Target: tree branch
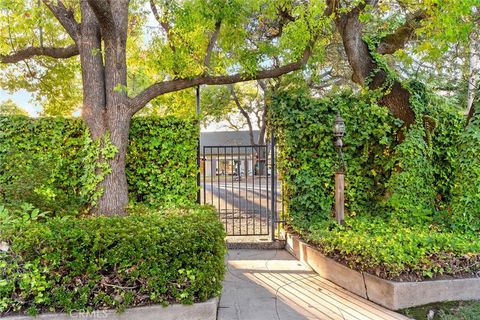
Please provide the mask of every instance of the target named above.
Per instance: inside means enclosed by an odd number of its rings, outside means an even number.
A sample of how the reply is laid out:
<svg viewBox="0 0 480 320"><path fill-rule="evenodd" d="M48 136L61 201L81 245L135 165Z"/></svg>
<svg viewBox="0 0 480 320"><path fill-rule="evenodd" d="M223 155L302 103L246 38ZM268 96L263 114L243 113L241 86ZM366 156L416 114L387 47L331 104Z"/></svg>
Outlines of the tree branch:
<svg viewBox="0 0 480 320"><path fill-rule="evenodd" d="M406 22L393 33L386 36L382 38L376 50L379 54L392 54L398 50L404 48L406 44L411 38L415 31L420 25L421 21L427 17L424 11L416 11L412 16L408 17Z"/></svg>
<svg viewBox="0 0 480 320"><path fill-rule="evenodd" d="M154 0L151 0L149 1L151 10L156 20L157 20L161 25L162 21L159 14Z"/></svg>
<svg viewBox="0 0 480 320"><path fill-rule="evenodd" d="M97 19L103 32L107 30L111 33L112 38L114 39L116 34L116 30L115 21L113 17L113 14L111 10L110 5L107 0L88 0L88 4L89 4ZM119 0L114 0L117 1Z"/></svg>
<svg viewBox="0 0 480 320"><path fill-rule="evenodd" d="M210 67L211 54L214 47L216 43L221 26L221 20L217 20L215 24L215 28L211 35L207 48L205 57L204 58L204 66L208 68Z"/></svg>
<svg viewBox="0 0 480 320"><path fill-rule="evenodd" d="M474 116L476 112L475 104L472 104L469 110L468 110L466 122L467 126L470 122L470 121Z"/></svg>
<svg viewBox="0 0 480 320"><path fill-rule="evenodd" d="M236 131L240 131L243 126L243 125L241 122L240 125L242 126L240 126L232 121L231 119L227 117L225 120L227 121L230 128Z"/></svg>
<svg viewBox="0 0 480 320"><path fill-rule="evenodd" d="M136 113L150 101L158 96L166 93L173 92L200 85L220 85L231 84L239 82L254 80L271 78L275 78L287 73L300 69L307 63L311 55L315 40L308 44L301 59L277 68L262 70L254 74L241 74L239 73L231 75L214 76L202 75L197 77L178 79L156 83L152 85L130 100L131 113Z"/></svg>
<svg viewBox="0 0 480 320"><path fill-rule="evenodd" d="M176 52L176 48L172 41L172 37L171 30L170 26L166 20L161 18L160 16L156 6L154 0L150 0L150 4L151 10L155 18L164 30L166 34L166 39L168 43L170 48L174 53Z"/></svg>
<svg viewBox="0 0 480 320"><path fill-rule="evenodd" d="M57 5L54 5L51 0L42 0L43 2L53 14L74 41L77 42L79 33L79 24L75 19L73 11L69 9L67 9L61 0L57 0Z"/></svg>
<svg viewBox="0 0 480 320"><path fill-rule="evenodd" d="M265 96L267 89L267 84L263 81L260 79L258 79L257 82L259 86L262 90Z"/></svg>
<svg viewBox="0 0 480 320"><path fill-rule="evenodd" d="M23 49L8 55L0 55L0 62L5 64L10 63L14 63L32 58L36 56L46 56L59 59L65 58L69 58L79 54L78 46L74 45L69 46L64 48L48 47L31 47Z"/></svg>
<svg viewBox="0 0 480 320"><path fill-rule="evenodd" d="M283 7L279 7L278 10L277 14L279 18L278 25L278 30L266 36L267 39L272 40L274 39L282 36L285 25L290 22L293 22L297 19L289 13L287 9Z"/></svg>
<svg viewBox="0 0 480 320"><path fill-rule="evenodd" d="M252 123L250 117L248 113L242 106L235 91L233 84L231 84L227 87L229 87L232 98L241 114L246 119L249 131L249 136L251 146L256 144L254 140L253 129Z"/></svg>
<svg viewBox="0 0 480 320"><path fill-rule="evenodd" d="M366 86L371 89L381 89L386 93L379 101L380 104L386 106L395 117L402 120L407 127L415 121L415 114L412 109L409 102L410 92L402 86L401 82L395 81L389 84L387 72L380 68L371 53L367 44L362 38L363 25L359 17L366 4L375 6L378 0L366 0L347 12L341 12L338 1L334 0L327 0L327 12L335 15L335 22L337 29L341 36L342 40L348 60L353 72L352 80L362 86Z"/></svg>
<svg viewBox="0 0 480 320"><path fill-rule="evenodd" d="M324 90L324 89L340 83L347 83L347 79L345 77L341 76L332 76L331 78L327 79L321 83L319 84L315 84L312 80L308 81L308 87L315 90Z"/></svg>

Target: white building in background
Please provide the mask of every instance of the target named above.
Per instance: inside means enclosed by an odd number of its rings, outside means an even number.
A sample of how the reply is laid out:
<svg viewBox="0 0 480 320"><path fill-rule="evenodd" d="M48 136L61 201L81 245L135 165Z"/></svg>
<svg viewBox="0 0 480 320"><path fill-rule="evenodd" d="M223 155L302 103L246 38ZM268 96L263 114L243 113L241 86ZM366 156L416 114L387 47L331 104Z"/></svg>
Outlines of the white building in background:
<svg viewBox="0 0 480 320"><path fill-rule="evenodd" d="M203 174L207 177L232 175L233 176L253 176L255 173L255 164L258 163L259 151L252 147L249 135L249 131L219 131L215 132L201 132L200 149L202 162L200 167L202 176ZM258 141L259 131L253 131L254 137L254 141Z"/></svg>

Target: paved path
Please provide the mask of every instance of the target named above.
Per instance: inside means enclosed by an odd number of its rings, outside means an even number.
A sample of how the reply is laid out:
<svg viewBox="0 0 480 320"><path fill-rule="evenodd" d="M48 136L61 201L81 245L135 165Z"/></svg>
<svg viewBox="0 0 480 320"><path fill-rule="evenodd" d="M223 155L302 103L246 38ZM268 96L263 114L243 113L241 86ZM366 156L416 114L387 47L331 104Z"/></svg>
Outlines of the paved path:
<svg viewBox="0 0 480 320"><path fill-rule="evenodd" d="M408 318L386 309L353 294L324 279L290 255L286 250L229 250L226 263L228 268L220 301L218 315L218 320L287 320L314 319L403 320Z"/></svg>

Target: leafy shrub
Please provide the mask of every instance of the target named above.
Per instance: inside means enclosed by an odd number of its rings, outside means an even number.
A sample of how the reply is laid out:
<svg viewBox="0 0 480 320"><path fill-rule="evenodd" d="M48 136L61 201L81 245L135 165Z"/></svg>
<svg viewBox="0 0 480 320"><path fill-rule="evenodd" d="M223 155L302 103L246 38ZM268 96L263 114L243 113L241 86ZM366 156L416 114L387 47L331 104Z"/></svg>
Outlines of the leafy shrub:
<svg viewBox="0 0 480 320"><path fill-rule="evenodd" d="M420 84L411 83L412 96L411 101L418 119L406 132L401 128L402 123L390 116L386 108L378 105L375 93L363 93L356 95L345 93L324 99L315 99L298 92L283 92L274 97L270 112L270 119L276 133L279 149L278 167L286 187L286 197L289 225L306 239L315 244L326 254L356 269L376 273L383 277L416 280L444 273L453 275L478 270L480 244L478 240L480 203L480 121L476 117L464 131L464 117L443 99L429 95ZM333 220L334 173L337 165L331 127L337 110L345 120L347 132L344 138L346 225L340 228Z"/></svg>
<svg viewBox="0 0 480 320"><path fill-rule="evenodd" d="M16 208L23 202L28 202L36 207L56 214L59 210L77 212L79 207L91 204L97 172L92 164L98 152L95 148L95 143L88 138L85 127L80 119L52 118L43 118L35 119L20 116L0 117L0 201L12 208ZM130 144L128 149L126 170L132 202L148 202L153 205L158 206L170 203L183 204L192 204L196 198L196 151L199 127L194 120L183 120L172 117L163 118L155 117L133 118L130 133Z"/></svg>
<svg viewBox="0 0 480 320"><path fill-rule="evenodd" d="M76 212L82 204L82 200L79 194L80 186L77 177L80 171L82 158L83 130L80 121L72 120L67 124L67 120L58 118L40 119L36 120L21 116L13 116L11 117L0 117L0 201L12 208L17 208L24 202L29 203L40 209L56 213L60 210Z"/></svg>
<svg viewBox="0 0 480 320"><path fill-rule="evenodd" d="M426 131L421 124L417 122L411 126L406 134L405 140L395 148L393 158L396 167L386 185L387 191L390 195L386 202L388 208L386 212L391 212L395 220L408 225L427 224L431 222L435 211L434 202L436 191L434 187L434 178L431 153L432 147L425 140Z"/></svg>
<svg viewBox="0 0 480 320"><path fill-rule="evenodd" d="M213 208L193 207L189 209L154 211L144 209L135 211L126 217L91 217L87 218L65 217L49 218L42 222L35 219L18 220L5 224L5 215L0 223L0 240L11 247L6 251L0 251L0 313L50 311L90 311L94 309L116 308L121 309L129 306L156 303L166 304L175 302L188 303L203 301L219 294L224 274L224 232Z"/></svg>
<svg viewBox="0 0 480 320"><path fill-rule="evenodd" d="M471 121L463 134L460 136L458 144L459 148L458 157L455 166L455 177L452 192L453 198L452 203L453 227L462 231L480 231L480 137L480 115L478 112Z"/></svg>
<svg viewBox="0 0 480 320"><path fill-rule="evenodd" d="M353 218L347 217L343 227L331 221L326 221L311 226L308 231L302 232L302 236L307 240L315 244L327 255L339 259L354 269L367 271L385 278L409 280L418 280L424 277L432 277L439 274L449 274L453 275L476 270L474 266L478 263L473 252L480 252L480 243L475 234L464 234L452 232L440 232L432 230L429 226L419 224L412 226L399 225L392 220L376 217L359 216Z"/></svg>
<svg viewBox="0 0 480 320"><path fill-rule="evenodd" d="M69 193L67 188L61 186L56 179L62 169L61 158L52 153L48 154L34 153L30 151L23 152L12 149L3 158L4 164L2 165L3 173L2 180L0 183L0 203L3 203L12 208L17 208L26 203L31 204L43 211L47 211L53 214L78 212L82 206L83 202L80 196L74 193Z"/></svg>
<svg viewBox="0 0 480 320"><path fill-rule="evenodd" d="M197 143L200 135L198 124L194 121L187 121L172 117L163 118L155 117L148 117L134 120L131 124L129 145L127 157L127 176L132 200L139 202L145 202L155 205L170 203L177 205L193 203L196 199L197 186L196 181L197 167L196 163L197 153Z"/></svg>
<svg viewBox="0 0 480 320"><path fill-rule="evenodd" d="M443 208L451 202L451 193L454 182L455 168L454 168L458 152L458 144L460 135L464 132L465 126L465 119L456 106L441 98L433 96L431 100L434 107L430 109L431 115L436 121L436 125L431 143L434 147L432 149L433 157L432 162L434 170L435 182L435 187L438 192L437 200L439 200L438 204Z"/></svg>
<svg viewBox="0 0 480 320"><path fill-rule="evenodd" d="M279 157L278 166L286 186L287 207L293 227L306 228L313 223L323 221L331 216L333 201L334 181L333 176L338 163L332 139L332 129L333 119L338 109L344 119L348 130L344 140L344 155L347 166L346 179L346 206L351 215L377 210L384 198L386 188L385 183L390 178L392 166L391 156L396 145L396 134L401 124L388 114L388 110L376 104L375 99L369 96L356 96L350 93L346 93L323 100L313 99L302 94L288 92L280 94L274 99L271 110L271 118L276 134L279 147Z"/></svg>
<svg viewBox="0 0 480 320"><path fill-rule="evenodd" d="M334 174L337 164L337 157L332 139L332 125L335 114L339 110L347 126L343 149L346 166L345 183L346 212L351 216L360 215L394 217L396 221L409 225L437 222L446 222L438 216L446 215L452 182L455 161L457 139L462 129L462 116L437 97L431 97L416 83L411 87L420 87L412 96L412 103L419 114L417 122L406 132L401 129L402 123L390 115L387 108L378 105L376 93L368 92L357 95L347 92L323 99L314 99L300 92L280 92L273 100L270 113L271 122L275 129L279 148L278 167L286 185L287 208L291 225L298 230L307 230L310 225L327 220L332 216L334 185ZM400 144L398 136L404 136Z"/></svg>

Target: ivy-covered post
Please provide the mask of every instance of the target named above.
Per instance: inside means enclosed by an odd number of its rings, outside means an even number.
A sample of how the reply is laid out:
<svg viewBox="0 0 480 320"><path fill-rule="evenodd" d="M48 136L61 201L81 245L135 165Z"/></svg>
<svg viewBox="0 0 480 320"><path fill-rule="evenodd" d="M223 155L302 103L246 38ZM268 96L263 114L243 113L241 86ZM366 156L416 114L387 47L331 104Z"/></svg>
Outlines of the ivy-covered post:
<svg viewBox="0 0 480 320"><path fill-rule="evenodd" d="M333 126L333 130L335 143L335 146L337 149L339 160L337 169L335 175L335 217L337 221L340 225L344 225L344 179L345 165L343 157L342 149L343 143L342 138L345 133L345 124L343 120L338 112L335 118Z"/></svg>

